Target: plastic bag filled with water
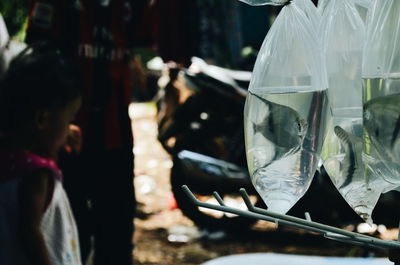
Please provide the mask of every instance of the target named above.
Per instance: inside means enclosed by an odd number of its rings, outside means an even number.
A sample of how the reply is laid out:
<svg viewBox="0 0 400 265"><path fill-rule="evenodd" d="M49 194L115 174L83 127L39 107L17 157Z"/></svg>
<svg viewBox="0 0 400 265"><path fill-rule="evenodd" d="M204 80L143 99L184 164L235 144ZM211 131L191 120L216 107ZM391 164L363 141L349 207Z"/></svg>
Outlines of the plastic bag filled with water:
<svg viewBox="0 0 400 265"><path fill-rule="evenodd" d="M356 8L353 0L328 0L322 18L320 33L322 37L323 53L325 57L328 77L328 96L331 112L331 116L327 128L327 133L324 143L322 154L323 163L327 173L342 196L357 214L367 222L372 223L371 214L382 192L370 189L364 174L362 158L363 143L362 136L363 132L362 117L362 81L361 77L362 59L362 50L365 38L365 26Z"/></svg>
<svg viewBox="0 0 400 265"><path fill-rule="evenodd" d="M364 125L363 144L363 158L366 174L369 179L371 189L380 189L384 186L385 192L394 189L400 185L400 87L400 1L396 0L373 0L368 12L366 28L366 40L363 57L363 121Z"/></svg>
<svg viewBox="0 0 400 265"><path fill-rule="evenodd" d="M326 74L316 34L316 30L296 0L282 9L268 33L260 50L253 72L245 107L245 137L247 161L250 175L255 188L263 199L269 210L280 213L286 213L305 193L309 187L319 162L325 128L325 122L327 110L327 96L326 91L327 85Z"/></svg>

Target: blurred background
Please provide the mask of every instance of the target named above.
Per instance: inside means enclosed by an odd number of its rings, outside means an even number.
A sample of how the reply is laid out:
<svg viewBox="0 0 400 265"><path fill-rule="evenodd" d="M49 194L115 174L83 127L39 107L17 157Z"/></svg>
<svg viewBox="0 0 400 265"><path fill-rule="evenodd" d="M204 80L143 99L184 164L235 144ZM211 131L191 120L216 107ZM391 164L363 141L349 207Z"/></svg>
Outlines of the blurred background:
<svg viewBox="0 0 400 265"><path fill-rule="evenodd" d="M246 172L242 126L244 98L257 54L269 29L280 10L280 7L263 6L253 7L235 0L148 0L143 18L137 30L138 37L144 44L139 43L131 67L133 76L132 103L129 110L134 134L135 174L134 179L137 199L139 203L135 224L135 264L166 264L189 265L199 264L221 256L257 252L265 252L351 257L379 257L387 255L385 251L363 248L327 240L311 233L278 226L269 222L242 220L232 221L221 213L201 211L188 203L178 190L181 184L191 183L186 179L180 179L174 176L185 174L185 165L178 165L177 154L184 149L219 159L210 164L201 164L207 176L199 175L200 181L221 168L235 174ZM373 235L385 239L396 239L398 230L397 225L398 216L393 210L398 197L390 193L377 207L375 213L376 226L367 226L356 216L336 191L322 170L315 179L309 192L289 214L304 217L304 212L309 210L314 220L336 225L349 230ZM11 54L15 54L23 48L30 0L1 0L0 12L4 19L10 38L8 45ZM219 183L206 184L206 192L200 188L195 196L206 201L211 199L210 193L215 190L221 191L226 186ZM229 190L225 192L237 207L235 195ZM203 186L194 180L190 187ZM253 194L254 201L258 202L257 196Z"/></svg>

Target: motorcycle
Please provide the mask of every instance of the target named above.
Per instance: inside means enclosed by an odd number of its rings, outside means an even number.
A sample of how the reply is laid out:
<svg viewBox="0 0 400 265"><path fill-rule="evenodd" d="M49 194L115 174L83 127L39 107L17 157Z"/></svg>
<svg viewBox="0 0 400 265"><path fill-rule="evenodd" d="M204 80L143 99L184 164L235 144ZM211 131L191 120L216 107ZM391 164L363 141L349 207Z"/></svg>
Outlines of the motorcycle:
<svg viewBox="0 0 400 265"><path fill-rule="evenodd" d="M217 191L227 204L239 208L247 209L239 196L239 188L245 188L254 204L259 207L267 208L255 190L251 182L246 163L243 124L243 110L247 93L246 89L250 81L251 73L244 71L234 71L208 64L198 58L193 58L191 66L187 69L173 64L169 65L168 77L169 81L164 87L163 92L157 103L158 111L158 140L166 151L172 156L173 164L170 179L172 191L178 206L184 215L190 218L197 226L210 229L236 230L250 227L257 220L235 215L212 212L201 209L191 203L183 192L181 187L186 184L195 196L200 200L217 203L213 198L213 192ZM304 212L311 212L315 221L337 225L362 222L342 198L328 177L323 167L317 172L307 193L287 214L304 218ZM388 225L393 225L393 220L399 220L390 214L390 209L396 204L396 194L389 193L377 206L375 212L378 213L375 220Z"/></svg>
<svg viewBox="0 0 400 265"><path fill-rule="evenodd" d="M211 229L226 229L250 226L255 220L237 216L227 215L217 216L217 213L209 213L194 206L183 192L181 186L185 184L189 186L194 194L201 200L211 200L213 191L218 191L223 198L234 203L240 196L238 190L242 187L252 194L252 198L257 205L262 204L251 183L246 167L243 127L243 111L246 95L246 87L250 81L251 73L242 71L234 71L214 66L210 69L201 59L195 58L190 68L186 70L176 66L169 67L169 81L164 90L164 95L159 102L159 134L158 139L164 148L172 156L173 164L171 175L171 185L174 196L180 210L199 226Z"/></svg>

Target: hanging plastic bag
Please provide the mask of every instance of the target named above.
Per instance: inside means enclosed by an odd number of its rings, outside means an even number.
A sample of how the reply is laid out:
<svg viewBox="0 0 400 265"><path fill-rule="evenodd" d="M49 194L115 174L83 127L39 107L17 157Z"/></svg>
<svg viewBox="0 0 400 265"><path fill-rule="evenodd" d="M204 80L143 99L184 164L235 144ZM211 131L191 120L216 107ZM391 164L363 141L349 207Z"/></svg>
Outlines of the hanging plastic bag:
<svg viewBox="0 0 400 265"><path fill-rule="evenodd" d="M353 0L328 0L321 22L320 34L322 37L323 53L325 57L329 85L328 96L332 117L328 123L326 136L323 148L322 156L324 167L335 186L343 197L356 213L368 223L372 223L371 214L379 198L381 192L369 189L364 173L362 158L362 132L362 81L361 77L362 59L362 49L365 38L365 26L356 8Z"/></svg>
<svg viewBox="0 0 400 265"><path fill-rule="evenodd" d="M314 26L316 30L319 26L321 20L321 16L317 9L317 7L313 4L311 0L294 0L296 3L302 10L311 22L313 26Z"/></svg>
<svg viewBox="0 0 400 265"><path fill-rule="evenodd" d="M364 141L363 157L366 168L366 174L369 179L371 188L380 190L384 185L384 191L388 191L394 189L400 185L400 106L399 108L400 97L400 1L396 0L373 0L368 12L366 28L366 40L363 57L363 105Z"/></svg>
<svg viewBox="0 0 400 265"><path fill-rule="evenodd" d="M350 1L354 2L355 6L357 9L363 21L365 21L368 9L370 5L371 1L372 0L352 0ZM318 3L318 9L320 14L322 15L330 0L319 0Z"/></svg>
<svg viewBox="0 0 400 265"><path fill-rule="evenodd" d="M245 107L245 137L247 161L249 170L253 184L271 211L285 213L303 196L308 189L318 165L323 140L326 114L326 91L327 85L326 74L314 27L301 8L296 0L282 9L268 33L260 50L253 72Z"/></svg>

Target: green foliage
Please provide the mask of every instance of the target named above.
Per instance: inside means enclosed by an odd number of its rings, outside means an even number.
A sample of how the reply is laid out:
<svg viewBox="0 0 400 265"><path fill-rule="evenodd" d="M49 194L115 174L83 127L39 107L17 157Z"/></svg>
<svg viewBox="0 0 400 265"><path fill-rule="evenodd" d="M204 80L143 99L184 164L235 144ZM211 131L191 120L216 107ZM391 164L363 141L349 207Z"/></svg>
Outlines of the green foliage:
<svg viewBox="0 0 400 265"><path fill-rule="evenodd" d="M28 4L29 0L0 0L0 11L6 23L10 36L18 36L23 34L24 27L26 20L28 12Z"/></svg>

